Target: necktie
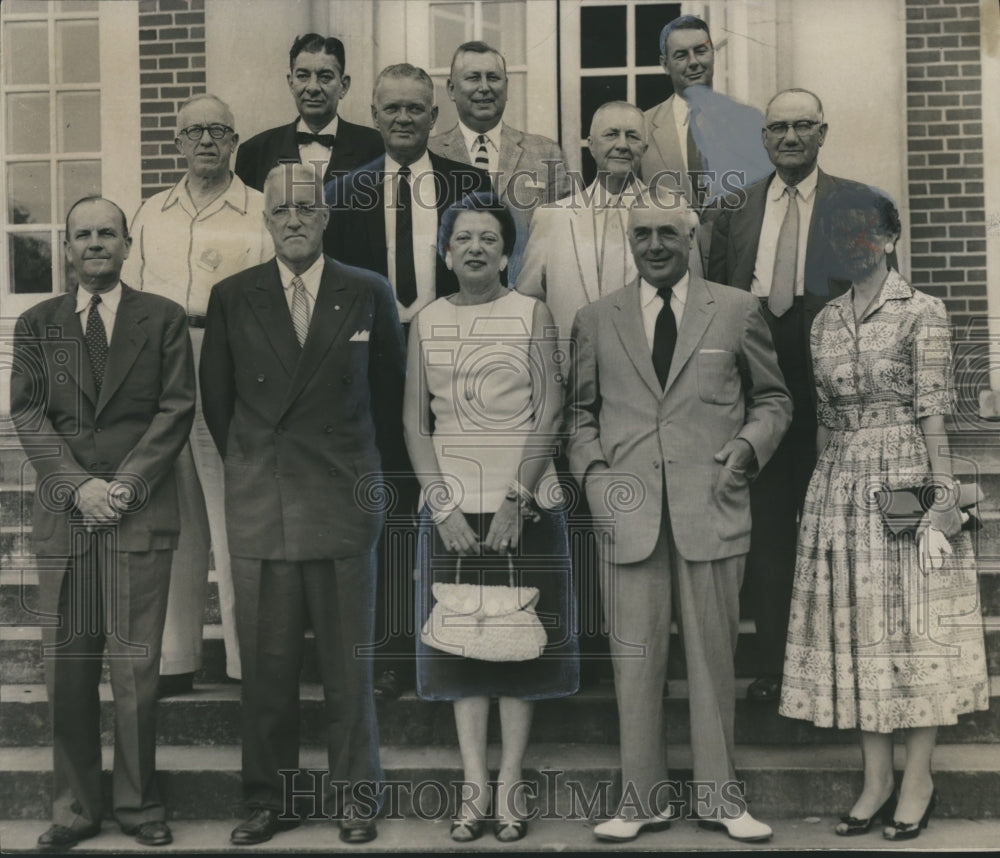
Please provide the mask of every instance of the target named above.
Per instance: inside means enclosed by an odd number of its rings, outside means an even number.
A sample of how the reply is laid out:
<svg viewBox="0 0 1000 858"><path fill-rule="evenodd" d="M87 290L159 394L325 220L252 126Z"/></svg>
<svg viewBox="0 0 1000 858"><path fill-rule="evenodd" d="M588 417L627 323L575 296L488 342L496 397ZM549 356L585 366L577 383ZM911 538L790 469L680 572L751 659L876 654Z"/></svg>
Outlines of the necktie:
<svg viewBox="0 0 1000 858"><path fill-rule="evenodd" d="M772 281L768 302L769 310L777 317L782 316L793 304L797 266L799 227L799 211L797 201L797 189L790 185L785 191L788 195L788 204L778 237L774 263Z"/></svg>
<svg viewBox="0 0 1000 858"><path fill-rule="evenodd" d="M327 148L333 148L335 141L335 136L332 134L315 134L308 132L296 131L296 141L297 145L308 145L314 143L318 143Z"/></svg>
<svg viewBox="0 0 1000 858"><path fill-rule="evenodd" d="M99 396L105 373L109 350L106 329L98 307L102 300L100 295L94 293L90 300L89 310L85 333L85 340L96 390Z"/></svg>
<svg viewBox="0 0 1000 858"><path fill-rule="evenodd" d="M676 320L670 304L672 292L672 287L662 287L657 291L664 303L657 317L654 330L652 357L654 369L661 386L665 386L677 338Z"/></svg>
<svg viewBox="0 0 1000 858"><path fill-rule="evenodd" d="M293 293L291 313L295 334L301 347L304 343L308 333L310 320L308 298L302 279L296 275L292 281Z"/></svg>
<svg viewBox="0 0 1000 858"><path fill-rule="evenodd" d="M489 160L487 146L487 139L486 135L480 134L476 139L477 147L475 151L474 166L485 171L489 171Z"/></svg>
<svg viewBox="0 0 1000 858"><path fill-rule="evenodd" d="M694 134L692 129L694 124L694 111L689 111L687 125L687 132L686 139L688 172L692 187L692 204L699 209L704 205L704 192L700 187L698 181L699 177L693 174L704 171L705 167L702 155L696 143Z"/></svg>
<svg viewBox="0 0 1000 858"><path fill-rule="evenodd" d="M398 300L403 306L408 307L415 301L417 294L415 268L413 254L411 189L409 181L410 170L407 166L398 170L395 231L396 248L395 263L395 283Z"/></svg>

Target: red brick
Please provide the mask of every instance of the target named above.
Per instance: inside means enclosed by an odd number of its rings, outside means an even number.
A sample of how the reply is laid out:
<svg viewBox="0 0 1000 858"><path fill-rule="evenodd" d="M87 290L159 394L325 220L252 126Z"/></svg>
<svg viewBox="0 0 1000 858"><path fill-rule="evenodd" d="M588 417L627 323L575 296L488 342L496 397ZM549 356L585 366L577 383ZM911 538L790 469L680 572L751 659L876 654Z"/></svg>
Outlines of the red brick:
<svg viewBox="0 0 1000 858"><path fill-rule="evenodd" d="M980 181L968 181L964 183L963 192L966 194L984 194L984 182Z"/></svg>
<svg viewBox="0 0 1000 858"><path fill-rule="evenodd" d="M986 265L986 255L970 254L968 255L955 255L950 257L950 264L961 267L963 269L982 267Z"/></svg>
<svg viewBox="0 0 1000 858"><path fill-rule="evenodd" d="M156 100L159 96L159 87L154 87L144 88L140 87L140 100Z"/></svg>
<svg viewBox="0 0 1000 858"><path fill-rule="evenodd" d="M980 121L982 114L980 109L969 107L967 108L961 108L949 109L945 111L946 119L950 121Z"/></svg>
<svg viewBox="0 0 1000 858"><path fill-rule="evenodd" d="M928 211L911 211L910 218L910 222L911 226L918 225L923 225L928 223ZM943 227L934 226L933 229L937 230L936 235L944 235L945 232Z"/></svg>
<svg viewBox="0 0 1000 858"><path fill-rule="evenodd" d="M948 150L981 150L983 147L983 142L981 137L977 136L975 137L961 138L961 137L948 140Z"/></svg>
<svg viewBox="0 0 1000 858"><path fill-rule="evenodd" d="M159 40L185 40L189 38L189 31L187 27L170 27L168 28L161 28L158 33ZM956 41L957 48L957 37L954 37Z"/></svg>
<svg viewBox="0 0 1000 858"><path fill-rule="evenodd" d="M157 39L157 33L155 29L140 29L138 38L140 42L145 41L152 41Z"/></svg>
<svg viewBox="0 0 1000 858"><path fill-rule="evenodd" d="M977 284L970 285L967 284L963 285L957 285L952 288L952 294L956 297L980 297L983 293L982 286Z"/></svg>
<svg viewBox="0 0 1000 858"><path fill-rule="evenodd" d="M914 269L911 273L910 280L911 284L921 286L921 290L929 294L934 294L931 289L936 289L944 294L938 295L934 296L944 298L947 293L947 289L943 287L935 287L925 286L922 284L929 284L930 280L930 272L927 271Z"/></svg>
<svg viewBox="0 0 1000 858"><path fill-rule="evenodd" d="M907 124L907 139L912 140L915 138L923 138L928 136L928 126L923 124Z"/></svg>
<svg viewBox="0 0 1000 858"><path fill-rule="evenodd" d="M983 175L982 169L974 167L951 167L946 170L946 178L950 180L958 180L965 179L974 180L981 179Z"/></svg>
<svg viewBox="0 0 1000 858"><path fill-rule="evenodd" d="M168 159L148 158L150 159L142 159L141 165L143 170L169 169L173 167L174 163Z"/></svg>
<svg viewBox="0 0 1000 858"><path fill-rule="evenodd" d="M922 268L927 269L942 268L947 265L947 257L943 256L923 255L913 255L911 261L914 268Z"/></svg>
<svg viewBox="0 0 1000 858"><path fill-rule="evenodd" d="M953 79L944 81L945 91L960 91L964 92L977 91L981 89L982 81L977 79Z"/></svg>
<svg viewBox="0 0 1000 858"><path fill-rule="evenodd" d="M140 0L139 5L139 10L140 16L144 13L154 13L160 10L158 0Z"/></svg>
<svg viewBox="0 0 1000 858"><path fill-rule="evenodd" d="M908 172L909 179L913 181L940 181L945 179L945 171L940 168L921 168L919 169L910 169Z"/></svg>
<svg viewBox="0 0 1000 858"><path fill-rule="evenodd" d="M926 96L928 107L940 107L957 106L962 103L962 96L955 94L931 94Z"/></svg>
<svg viewBox="0 0 1000 858"><path fill-rule="evenodd" d="M172 112L173 108L171 104L153 101L155 102L140 102L140 114L160 114Z"/></svg>
<svg viewBox="0 0 1000 858"><path fill-rule="evenodd" d="M980 202L980 207L970 208L965 211L965 220L967 223L978 222L985 222L985 212L982 206L982 202Z"/></svg>
<svg viewBox="0 0 1000 858"><path fill-rule="evenodd" d="M972 269L966 272L968 281L977 281L985 283L987 282L987 273L986 269Z"/></svg>
<svg viewBox="0 0 1000 858"><path fill-rule="evenodd" d="M947 35L945 36L928 36L926 40L926 44L928 48L957 48L959 44L959 39L957 35Z"/></svg>
<svg viewBox="0 0 1000 858"><path fill-rule="evenodd" d="M940 6L926 9L926 16L928 20L949 19L958 17L957 9L952 6Z"/></svg>
<svg viewBox="0 0 1000 858"><path fill-rule="evenodd" d="M927 104L927 96L922 94L909 94L907 97L907 107L910 109L915 109L924 108Z"/></svg>
<svg viewBox="0 0 1000 858"><path fill-rule="evenodd" d="M914 123L927 122L938 122L942 120L942 111L939 109L916 109L907 111L907 120Z"/></svg>
<svg viewBox="0 0 1000 858"><path fill-rule="evenodd" d="M969 240L965 242L967 252L972 253L981 253L985 254L987 250L987 244L986 240Z"/></svg>
<svg viewBox="0 0 1000 858"><path fill-rule="evenodd" d="M908 33L906 40L906 48L908 51L913 50L923 50L926 46L926 39L921 35L913 35L911 29Z"/></svg>
<svg viewBox="0 0 1000 858"><path fill-rule="evenodd" d="M952 124L937 124L928 126L928 134L931 136L941 136L950 137L955 136L961 133L961 128L959 124L954 123Z"/></svg>
<svg viewBox="0 0 1000 858"><path fill-rule="evenodd" d="M910 233L911 239L915 241L921 239L926 239L939 238L943 236L945 232L944 227L936 226L911 226Z"/></svg>
<svg viewBox="0 0 1000 858"><path fill-rule="evenodd" d="M943 142L941 139L929 138L915 140L911 139L908 144L911 151L926 151L930 152L943 150Z"/></svg>
<svg viewBox="0 0 1000 858"><path fill-rule="evenodd" d="M938 154L932 153L928 155L928 164L933 165L949 165L960 164L962 161L962 156L958 153L949 152L951 153L942 153Z"/></svg>
<svg viewBox="0 0 1000 858"><path fill-rule="evenodd" d="M961 253L965 252L965 242L958 240L941 240L929 242L933 253Z"/></svg>
<svg viewBox="0 0 1000 858"><path fill-rule="evenodd" d="M158 7L160 11L167 12L187 12L191 7L188 0L158 0Z"/></svg>
<svg viewBox="0 0 1000 858"><path fill-rule="evenodd" d="M983 165L983 151L968 151L962 154L962 161L967 165Z"/></svg>
<svg viewBox="0 0 1000 858"><path fill-rule="evenodd" d="M971 312L975 312L986 313L988 309L988 301L984 300L967 300L968 310Z"/></svg>
<svg viewBox="0 0 1000 858"><path fill-rule="evenodd" d="M906 52L906 63L915 65L920 64L934 63L940 61L941 55L939 51L933 50L929 50L917 51L911 50Z"/></svg>
<svg viewBox="0 0 1000 858"><path fill-rule="evenodd" d="M190 86L174 86L172 87L161 87L161 96L166 99L188 99L192 94Z"/></svg>
<svg viewBox="0 0 1000 858"><path fill-rule="evenodd" d="M939 208L942 202L941 200L934 200L936 206L931 213L933 222L941 224L960 223L965 219L963 211L959 210L943 210Z"/></svg>
<svg viewBox="0 0 1000 858"><path fill-rule="evenodd" d="M961 65L960 72L963 77L980 78L982 74L981 64L978 62L974 63L965 63Z"/></svg>
<svg viewBox="0 0 1000 858"><path fill-rule="evenodd" d="M184 24L204 24L205 20L204 14L200 12L186 12L182 13L176 13L174 16L175 23L179 25Z"/></svg>
<svg viewBox="0 0 1000 858"><path fill-rule="evenodd" d="M206 47L204 39L196 41L180 41L175 43L175 52L179 54L192 54L205 53Z"/></svg>
<svg viewBox="0 0 1000 858"><path fill-rule="evenodd" d="M911 64L913 63L907 65L906 72L908 82L920 79L923 79L927 77L926 66L922 64Z"/></svg>
<svg viewBox="0 0 1000 858"><path fill-rule="evenodd" d="M960 72L957 64L936 64L927 66L927 78L950 78L958 76Z"/></svg>
<svg viewBox="0 0 1000 858"><path fill-rule="evenodd" d="M154 42L150 43L139 43L139 56L155 56L173 54L173 44L161 42Z"/></svg>
<svg viewBox="0 0 1000 858"><path fill-rule="evenodd" d="M908 35L918 36L921 35L936 35L942 32L941 22L912 21L906 24L906 31Z"/></svg>
<svg viewBox="0 0 1000 858"><path fill-rule="evenodd" d="M950 34L980 34L980 23L978 19L970 20L948 21L943 24L943 32Z"/></svg>
<svg viewBox="0 0 1000 858"><path fill-rule="evenodd" d="M978 226L959 225L955 225L949 228L949 235L959 238L968 237L973 237L977 238L981 237L985 234L983 228Z"/></svg>
<svg viewBox="0 0 1000 858"><path fill-rule="evenodd" d="M159 68L163 69L168 68L188 68L189 64L189 57L164 57L159 60Z"/></svg>
<svg viewBox="0 0 1000 858"><path fill-rule="evenodd" d="M205 71L190 71L188 72L177 72L177 83L204 83L206 79Z"/></svg>
<svg viewBox="0 0 1000 858"><path fill-rule="evenodd" d="M200 55L191 57L191 68L204 68L206 64L206 59L204 53Z"/></svg>
<svg viewBox="0 0 1000 858"><path fill-rule="evenodd" d="M156 116L140 116L140 125L141 129L150 128L158 127L158 121Z"/></svg>
<svg viewBox="0 0 1000 858"><path fill-rule="evenodd" d="M911 80L907 81L907 90L911 92L940 92L943 88L942 81L938 80ZM908 75L910 70L908 66Z"/></svg>
<svg viewBox="0 0 1000 858"><path fill-rule="evenodd" d="M153 70L157 68L157 62L155 58L140 58L139 63L140 71Z"/></svg>
<svg viewBox="0 0 1000 858"><path fill-rule="evenodd" d="M140 14L139 19L139 25L142 27L154 27L168 25L172 23L174 17L170 14Z"/></svg>
<svg viewBox="0 0 1000 858"><path fill-rule="evenodd" d="M908 22L913 21L924 19L924 11L922 8L918 8L908 5L906 9L906 17ZM907 25L909 28L910 24Z"/></svg>
<svg viewBox="0 0 1000 858"><path fill-rule="evenodd" d="M140 85L148 85L166 83L168 84L173 82L173 75L168 72L164 73L156 72L144 73L140 75Z"/></svg>
<svg viewBox="0 0 1000 858"><path fill-rule="evenodd" d="M944 52L944 60L951 62L979 62L981 59L980 50L969 48L954 50Z"/></svg>
<svg viewBox="0 0 1000 858"><path fill-rule="evenodd" d="M964 272L956 272L948 268L935 268L930 271L931 277L931 282L936 283L944 283L949 284L957 281L964 281Z"/></svg>
<svg viewBox="0 0 1000 858"><path fill-rule="evenodd" d="M204 39L206 35L205 26L201 26L199 27L192 27L190 30L190 38L195 39Z"/></svg>
<svg viewBox="0 0 1000 858"><path fill-rule="evenodd" d="M979 32L972 34L974 33L965 34L960 37L960 46L967 48L979 48L981 45L981 38Z"/></svg>
<svg viewBox="0 0 1000 858"><path fill-rule="evenodd" d="M927 184L919 183L911 183L908 187L908 191L911 197L920 196L928 196L928 188Z"/></svg>

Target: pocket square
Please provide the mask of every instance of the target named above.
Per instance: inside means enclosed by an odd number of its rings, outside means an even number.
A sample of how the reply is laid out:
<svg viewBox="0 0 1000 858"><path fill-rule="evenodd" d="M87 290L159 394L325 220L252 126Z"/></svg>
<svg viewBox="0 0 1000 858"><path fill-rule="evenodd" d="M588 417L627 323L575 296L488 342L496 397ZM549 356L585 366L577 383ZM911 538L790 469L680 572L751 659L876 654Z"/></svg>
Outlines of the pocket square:
<svg viewBox="0 0 1000 858"><path fill-rule="evenodd" d="M352 335L350 339L351 342L368 342L370 339L370 330L359 330Z"/></svg>

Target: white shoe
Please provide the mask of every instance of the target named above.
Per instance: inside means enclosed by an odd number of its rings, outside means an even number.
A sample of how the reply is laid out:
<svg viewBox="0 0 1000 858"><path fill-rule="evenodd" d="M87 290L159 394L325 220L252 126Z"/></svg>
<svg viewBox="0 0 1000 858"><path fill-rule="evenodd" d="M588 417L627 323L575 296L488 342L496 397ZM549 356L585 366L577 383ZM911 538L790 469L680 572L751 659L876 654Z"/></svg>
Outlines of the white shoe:
<svg viewBox="0 0 1000 858"><path fill-rule="evenodd" d="M620 818L613 818L597 825L594 829L595 837L599 840L619 842L626 842L636 839L642 832L660 831L669 829L671 820L659 817L654 817L647 820L627 820Z"/></svg>
<svg viewBox="0 0 1000 858"><path fill-rule="evenodd" d="M738 841L749 842L765 841L772 837L772 829L767 825L754 819L749 812L745 812L734 819L722 819L718 821L710 820L700 820L698 824L704 829L720 831L725 830L730 838Z"/></svg>

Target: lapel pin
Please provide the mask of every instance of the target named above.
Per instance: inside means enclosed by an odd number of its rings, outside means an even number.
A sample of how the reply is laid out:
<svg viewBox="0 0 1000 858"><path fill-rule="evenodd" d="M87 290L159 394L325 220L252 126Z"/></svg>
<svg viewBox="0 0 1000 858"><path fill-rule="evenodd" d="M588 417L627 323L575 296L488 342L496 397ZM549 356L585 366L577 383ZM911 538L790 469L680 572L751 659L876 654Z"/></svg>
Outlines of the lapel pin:
<svg viewBox="0 0 1000 858"><path fill-rule="evenodd" d="M338 304L336 305L334 305L334 309L339 311L340 309L340 305Z"/></svg>

